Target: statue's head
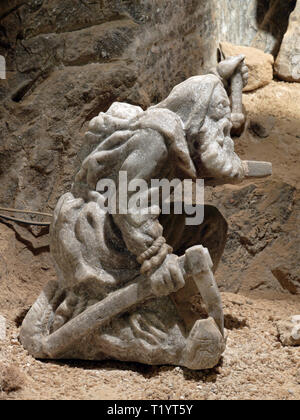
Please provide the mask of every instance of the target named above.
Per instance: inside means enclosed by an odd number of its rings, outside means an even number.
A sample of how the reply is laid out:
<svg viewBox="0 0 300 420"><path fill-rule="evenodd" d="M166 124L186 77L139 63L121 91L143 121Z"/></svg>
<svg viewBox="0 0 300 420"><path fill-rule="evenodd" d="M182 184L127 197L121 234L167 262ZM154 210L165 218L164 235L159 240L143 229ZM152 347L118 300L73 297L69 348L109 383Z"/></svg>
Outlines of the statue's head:
<svg viewBox="0 0 300 420"><path fill-rule="evenodd" d="M231 119L231 114L230 101L221 81L215 75L206 75L193 77L176 86L165 100L154 107L156 108L165 108L171 110L179 116L183 124L191 157L196 167L199 172L204 167L209 176L216 178L229 178L233 180L242 178L244 173L242 162L234 151L234 143L230 136L232 126Z"/></svg>

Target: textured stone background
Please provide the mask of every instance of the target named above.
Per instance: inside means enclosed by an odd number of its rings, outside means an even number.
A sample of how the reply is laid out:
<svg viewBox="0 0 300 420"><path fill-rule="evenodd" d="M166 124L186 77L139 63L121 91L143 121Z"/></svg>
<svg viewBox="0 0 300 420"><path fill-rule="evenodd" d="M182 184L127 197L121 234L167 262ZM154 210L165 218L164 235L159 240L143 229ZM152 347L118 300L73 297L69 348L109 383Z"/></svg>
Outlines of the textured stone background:
<svg viewBox="0 0 300 420"><path fill-rule="evenodd" d="M174 85L190 76L198 73L203 61L203 51L207 50L202 44L202 39L208 39L213 29L206 27L205 18L210 12L204 1L169 0L164 2L158 1L128 1L116 0L92 1L88 0L46 1L37 0L17 3L15 8L2 6L0 54L6 55L8 78L0 84L1 114L0 179L3 186L0 190L0 204L21 207L53 209L59 196L69 188L72 176L76 170L76 154L82 143L87 122L101 111L106 111L112 102L125 100L145 107L160 100L167 95Z"/></svg>
<svg viewBox="0 0 300 420"><path fill-rule="evenodd" d="M228 41L238 45L253 46L276 56L281 47L283 60L293 61L293 51L285 54L286 44L281 43L297 0L63 0L15 0L0 2L0 54L5 56L7 64L7 80L0 80L0 206L52 211L60 195L69 190L74 175L78 168L77 152L82 146L88 121L101 111L106 111L112 102L122 100L145 107L164 98L175 85L190 76L204 72L216 63L218 41ZM231 223L230 235L222 263L219 282L226 288L235 291L245 288L275 288L298 292L300 283L297 221L299 217L299 182L298 165L300 131L299 127L300 115L296 107L300 84L285 84L278 88L278 83L274 83L247 95L244 101L249 115L247 130L236 145L243 158L272 160L274 167L273 182L254 183L254 188L242 185L238 193L227 188L216 192L214 197ZM1 279L22 278L20 287L25 284L29 291L34 289L29 283L32 276L36 279L37 291L51 273L45 230L31 229L15 226L12 232L17 242L7 255L3 251L0 256L5 262ZM279 194L270 211L262 214L265 205L257 206L257 187L263 197ZM3 241L11 236L1 223ZM19 262L19 266L9 264L13 260Z"/></svg>
<svg viewBox="0 0 300 420"><path fill-rule="evenodd" d="M232 1L228 0L214 0L214 5L217 17L216 23L218 30L218 35L220 39L228 41L237 45L252 46L260 49L268 53L277 54L279 50L284 33L285 34L288 24L290 12L294 9L297 0L236 0Z"/></svg>

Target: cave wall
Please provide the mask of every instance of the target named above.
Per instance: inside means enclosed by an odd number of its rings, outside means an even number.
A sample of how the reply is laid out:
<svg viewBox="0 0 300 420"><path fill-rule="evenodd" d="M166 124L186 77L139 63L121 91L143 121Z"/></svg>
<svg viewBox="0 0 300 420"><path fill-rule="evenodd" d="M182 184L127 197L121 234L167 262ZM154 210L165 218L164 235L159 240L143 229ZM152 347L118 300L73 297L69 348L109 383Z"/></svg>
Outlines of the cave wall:
<svg viewBox="0 0 300 420"><path fill-rule="evenodd" d="M7 79L0 81L0 164L0 204L17 208L53 209L59 196L70 188L72 178L78 167L77 152L83 141L83 134L89 120L101 111L106 111L112 102L124 100L145 107L160 100L167 95L173 86L190 76L199 73L213 28L205 20L210 13L210 5L203 1L169 0L165 1L83 0L67 0L63 2L56 0L30 0L1 5L0 42L0 54L5 55L7 66Z"/></svg>
<svg viewBox="0 0 300 420"><path fill-rule="evenodd" d="M275 43L282 37L288 22L289 13L295 4L295 0L280 1L276 0L213 0L209 1L199 0L142 0L138 1L118 0L47 0L12 1L0 4L0 54L6 57L7 79L0 81L0 144L0 205L52 210L59 196L70 188L72 178L78 167L77 152L82 144L87 122L101 111L106 111L113 101L126 101L146 107L165 98L174 85L195 74L203 73L216 64L218 41L225 40L238 44L260 46L267 51L274 50ZM278 23L278 16L284 16ZM277 32L273 37L274 26Z"/></svg>
<svg viewBox="0 0 300 420"><path fill-rule="evenodd" d="M226 0L214 0L215 19L216 29L216 41L227 41L237 45L251 46L262 50L275 56L277 55L284 35L287 29L290 15L296 4L296 0L236 0L232 1Z"/></svg>

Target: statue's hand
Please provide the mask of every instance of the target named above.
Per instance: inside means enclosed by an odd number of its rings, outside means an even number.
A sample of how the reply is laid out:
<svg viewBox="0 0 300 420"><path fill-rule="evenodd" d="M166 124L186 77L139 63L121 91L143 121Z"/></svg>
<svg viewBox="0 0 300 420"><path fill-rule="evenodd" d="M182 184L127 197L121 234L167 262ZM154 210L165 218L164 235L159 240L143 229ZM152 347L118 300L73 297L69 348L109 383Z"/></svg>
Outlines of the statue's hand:
<svg viewBox="0 0 300 420"><path fill-rule="evenodd" d="M244 63L246 62L243 62L241 68L241 73L243 81L243 87L247 86L249 78L249 71L248 66Z"/></svg>
<svg viewBox="0 0 300 420"><path fill-rule="evenodd" d="M245 57L245 55L240 54L242 55L232 57L228 57L228 58L220 62L217 67L217 71L221 78L225 79L226 80L230 80L237 70L239 67L239 70L242 76L243 82L243 87L247 86L249 74L248 72L248 68L244 61Z"/></svg>
<svg viewBox="0 0 300 420"><path fill-rule="evenodd" d="M173 254L169 254L165 259L162 265L153 273L150 276L151 287L154 295L159 296L165 296L180 289L184 287L185 283L182 272L179 266L178 261L178 257Z"/></svg>

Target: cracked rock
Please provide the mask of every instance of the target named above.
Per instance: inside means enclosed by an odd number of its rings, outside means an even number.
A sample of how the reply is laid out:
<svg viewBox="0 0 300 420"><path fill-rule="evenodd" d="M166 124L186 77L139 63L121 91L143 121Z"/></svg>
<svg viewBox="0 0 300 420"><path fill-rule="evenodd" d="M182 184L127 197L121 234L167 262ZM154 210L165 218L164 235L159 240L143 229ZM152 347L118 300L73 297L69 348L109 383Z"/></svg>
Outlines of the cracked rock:
<svg viewBox="0 0 300 420"><path fill-rule="evenodd" d="M280 51L275 64L275 71L278 77L282 80L290 82L300 82L300 14L300 1L298 0L295 9L290 17L288 29L284 37L283 41L281 45Z"/></svg>
<svg viewBox="0 0 300 420"><path fill-rule="evenodd" d="M283 345L288 346L295 346L300 345L300 315L295 315L290 317L290 319L286 320L282 320L277 322L277 328L279 336L279 338Z"/></svg>

